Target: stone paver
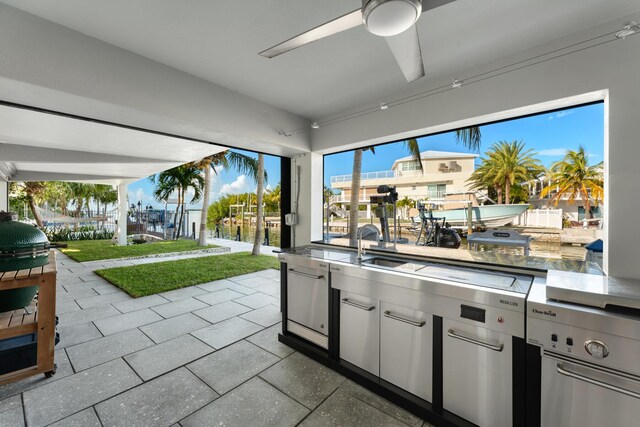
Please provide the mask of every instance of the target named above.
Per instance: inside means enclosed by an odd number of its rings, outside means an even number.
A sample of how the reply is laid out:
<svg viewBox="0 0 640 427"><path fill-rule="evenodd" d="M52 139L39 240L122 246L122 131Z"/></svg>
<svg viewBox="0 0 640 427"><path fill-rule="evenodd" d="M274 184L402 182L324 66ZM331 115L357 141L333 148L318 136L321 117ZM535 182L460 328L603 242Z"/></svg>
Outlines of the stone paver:
<svg viewBox="0 0 640 427"><path fill-rule="evenodd" d="M93 408L89 408L75 414L61 420L55 423L50 425L49 427L102 427L100 422L94 409Z"/></svg>
<svg viewBox="0 0 640 427"><path fill-rule="evenodd" d="M294 350L278 341L278 335L281 331L281 324L277 324L245 339L250 342L260 347L281 358L287 357L294 352Z"/></svg>
<svg viewBox="0 0 640 427"><path fill-rule="evenodd" d="M337 391L328 398L323 404L299 425L307 427L334 426L366 427L375 426L402 427L406 425L389 416L342 391Z"/></svg>
<svg viewBox="0 0 640 427"><path fill-rule="evenodd" d="M146 381L181 366L193 361L214 351L214 349L191 335L184 335L179 337L123 357L142 379Z"/></svg>
<svg viewBox="0 0 640 427"><path fill-rule="evenodd" d="M189 415L214 400L219 396L185 368L181 368L110 399L97 405L96 409L104 426L141 427L168 426Z"/></svg>
<svg viewBox="0 0 640 427"><path fill-rule="evenodd" d="M251 308L231 301L228 301L198 310L194 311L193 313L211 323L216 323L245 313L252 310Z"/></svg>
<svg viewBox="0 0 640 427"><path fill-rule="evenodd" d="M171 301L177 301L182 299L189 298L209 293L203 289L193 286L187 287L166 292L160 293L159 295Z"/></svg>
<svg viewBox="0 0 640 427"><path fill-rule="evenodd" d="M242 339L263 329L262 327L246 320L235 317L191 333L192 335L208 344L216 349L219 349Z"/></svg>
<svg viewBox="0 0 640 427"><path fill-rule="evenodd" d="M168 300L158 295L144 296L146 297L137 298L120 302L113 303L112 305L121 312L124 313L143 309L162 304L168 303Z"/></svg>
<svg viewBox="0 0 640 427"><path fill-rule="evenodd" d="M346 380L340 387L339 390L365 403L410 426L417 427L422 426L423 422L420 418L399 407L374 393L357 384L350 380Z"/></svg>
<svg viewBox="0 0 640 427"><path fill-rule="evenodd" d="M78 374L56 381L26 392L23 395L27 422L30 427L40 427L59 420L142 383L140 379L122 359L117 359Z"/></svg>
<svg viewBox="0 0 640 427"><path fill-rule="evenodd" d="M188 313L181 315L164 320L140 327L139 329L143 332L155 342L160 343L177 337L206 327L210 325L209 322L197 316L193 313Z"/></svg>
<svg viewBox="0 0 640 427"><path fill-rule="evenodd" d="M69 325L62 324L58 326L58 331L60 332L61 340L56 347L57 349L68 347L102 337L102 335L93 323L82 323Z"/></svg>
<svg viewBox="0 0 640 427"><path fill-rule="evenodd" d="M223 394L227 392L246 381L280 360L280 359L248 342L243 340L205 357L188 365L188 368L217 392Z"/></svg>
<svg viewBox="0 0 640 427"><path fill-rule="evenodd" d="M24 426L24 419L22 401L19 395L2 400L0 400L0 427L15 427Z"/></svg>
<svg viewBox="0 0 640 427"><path fill-rule="evenodd" d="M94 321L95 326L96 326L104 336L109 335L147 324L162 320L163 318L149 308L140 310L114 316L101 319Z"/></svg>
<svg viewBox="0 0 640 427"><path fill-rule="evenodd" d="M189 297L165 304L155 306L151 308L151 309L163 317L168 318L176 316L203 308L208 306L208 304L194 298Z"/></svg>
<svg viewBox="0 0 640 427"><path fill-rule="evenodd" d="M114 302L126 300L133 298L125 293L121 291L117 291L117 292L78 299L76 301L81 308L85 309L93 307L99 307L103 306L108 305Z"/></svg>
<svg viewBox="0 0 640 427"><path fill-rule="evenodd" d="M66 350L70 360L76 372L81 371L128 354L141 350L154 344L149 338L140 331L136 329L130 330L67 348Z"/></svg>
<svg viewBox="0 0 640 427"><path fill-rule="evenodd" d="M264 306L270 304L278 305L278 300L272 296L258 292L253 294L239 298L235 299L234 301L252 308L256 309Z"/></svg>
<svg viewBox="0 0 640 427"><path fill-rule="evenodd" d="M307 415L308 409L301 405L260 379L256 377L221 397L180 422L183 427L219 426L232 427L244 427L248 426L257 427L268 427L277 426L281 427L294 426Z"/></svg>
<svg viewBox="0 0 640 427"><path fill-rule="evenodd" d="M59 315L60 325L65 326L73 324L78 324L90 322L102 318L120 314L120 312L112 306L108 304L101 306L93 307L89 309L84 308L80 311L75 311Z"/></svg>
<svg viewBox="0 0 640 427"><path fill-rule="evenodd" d="M242 297L245 295L227 288L219 290L207 294L196 297L197 299L207 303L207 304L212 305L218 304L227 301Z"/></svg>
<svg viewBox="0 0 640 427"><path fill-rule="evenodd" d="M325 399L339 387L345 379L339 374L299 353L294 353L260 374L260 377L310 409L314 409Z"/></svg>
<svg viewBox="0 0 640 427"><path fill-rule="evenodd" d="M282 315L278 306L272 305L270 304L242 315L240 317L258 324L262 326L268 327L274 325L282 320Z"/></svg>

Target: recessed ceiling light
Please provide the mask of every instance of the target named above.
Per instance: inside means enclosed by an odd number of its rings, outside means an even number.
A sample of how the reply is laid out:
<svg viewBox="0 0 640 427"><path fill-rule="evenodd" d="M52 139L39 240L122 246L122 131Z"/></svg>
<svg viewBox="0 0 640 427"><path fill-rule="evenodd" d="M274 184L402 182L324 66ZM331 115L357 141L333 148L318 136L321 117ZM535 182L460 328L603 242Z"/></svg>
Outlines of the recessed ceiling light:
<svg viewBox="0 0 640 427"><path fill-rule="evenodd" d="M314 122L311 124L311 128L316 129L318 129L320 127L318 122Z"/></svg>
<svg viewBox="0 0 640 427"><path fill-rule="evenodd" d="M627 37L635 34L640 31L640 24L639 26L636 22L631 21L627 22L626 21L624 28L616 34L616 37L619 38L623 39Z"/></svg>

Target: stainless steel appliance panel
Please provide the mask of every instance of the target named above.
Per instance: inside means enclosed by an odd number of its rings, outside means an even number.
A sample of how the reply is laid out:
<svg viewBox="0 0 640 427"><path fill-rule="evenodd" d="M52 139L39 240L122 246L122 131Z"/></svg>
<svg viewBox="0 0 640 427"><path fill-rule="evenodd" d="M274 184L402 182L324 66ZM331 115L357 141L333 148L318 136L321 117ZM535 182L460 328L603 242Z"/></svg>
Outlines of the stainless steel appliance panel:
<svg viewBox="0 0 640 427"><path fill-rule="evenodd" d="M382 301L381 305L380 346L380 377L385 380L426 400L431 402L432 394L433 316L423 312L392 304Z"/></svg>
<svg viewBox="0 0 640 427"><path fill-rule="evenodd" d="M340 358L357 366L379 377L380 361L380 301L366 296L341 291L340 302Z"/></svg>
<svg viewBox="0 0 640 427"><path fill-rule="evenodd" d="M542 358L541 426L546 427L564 426L571 427L610 426L629 426L638 425L640 418L640 378L619 373L615 371L601 369L595 365L571 361L545 353Z"/></svg>
<svg viewBox="0 0 640 427"><path fill-rule="evenodd" d="M445 409L480 426L496 427L512 425L512 336L468 324L448 319L443 319L443 405Z"/></svg>
<svg viewBox="0 0 640 427"><path fill-rule="evenodd" d="M324 335L328 335L328 271L289 263L288 266L287 277L288 319L318 332Z"/></svg>

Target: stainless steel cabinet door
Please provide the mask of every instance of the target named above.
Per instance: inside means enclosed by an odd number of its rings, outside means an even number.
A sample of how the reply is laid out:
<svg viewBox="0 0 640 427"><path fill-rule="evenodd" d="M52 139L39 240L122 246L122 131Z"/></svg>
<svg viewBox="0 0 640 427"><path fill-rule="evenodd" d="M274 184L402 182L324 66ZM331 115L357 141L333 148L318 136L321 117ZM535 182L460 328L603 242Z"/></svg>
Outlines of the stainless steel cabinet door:
<svg viewBox="0 0 640 427"><path fill-rule="evenodd" d="M340 358L357 366L377 376L379 375L379 344L380 324L379 301L360 295L341 291L340 318Z"/></svg>
<svg viewBox="0 0 640 427"><path fill-rule="evenodd" d="M414 394L427 401L431 401L432 393L432 349L433 323L432 316L422 312L388 303L383 301L381 305L380 360L380 377L385 380Z"/></svg>
<svg viewBox="0 0 640 427"><path fill-rule="evenodd" d="M476 424L489 427L512 426L512 341L511 336L472 325L443 318L443 405L445 409Z"/></svg>
<svg viewBox="0 0 640 427"><path fill-rule="evenodd" d="M572 363L546 356L542 356L541 426L546 427L562 426L573 427L606 426L629 426L640 425L640 382L631 376L625 377L579 363Z"/></svg>
<svg viewBox="0 0 640 427"><path fill-rule="evenodd" d="M324 335L328 334L328 292L329 288L327 276L327 272L306 267L296 266L288 267L287 278L288 319L314 330Z"/></svg>

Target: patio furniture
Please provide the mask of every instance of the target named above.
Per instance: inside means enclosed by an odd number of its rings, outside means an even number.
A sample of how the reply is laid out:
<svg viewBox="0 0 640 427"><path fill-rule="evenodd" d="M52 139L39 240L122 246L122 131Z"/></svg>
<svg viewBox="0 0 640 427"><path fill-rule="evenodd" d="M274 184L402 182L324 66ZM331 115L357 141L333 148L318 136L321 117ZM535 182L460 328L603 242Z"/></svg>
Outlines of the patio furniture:
<svg viewBox="0 0 640 427"><path fill-rule="evenodd" d="M55 251L50 251L47 265L16 271L0 272L0 290L20 289L35 286L39 287L37 301L24 308L0 313L0 343L6 347L3 351L6 357L8 351L13 351L9 356L13 358L19 358L15 361L18 366L21 361L27 360L29 365L0 375L0 385L16 381L24 378L42 373L49 377L55 374L56 368L54 361L54 349L56 337L56 320L55 311L56 289L56 277L57 273ZM35 357L31 357L33 352L24 346L34 346L35 337Z"/></svg>

